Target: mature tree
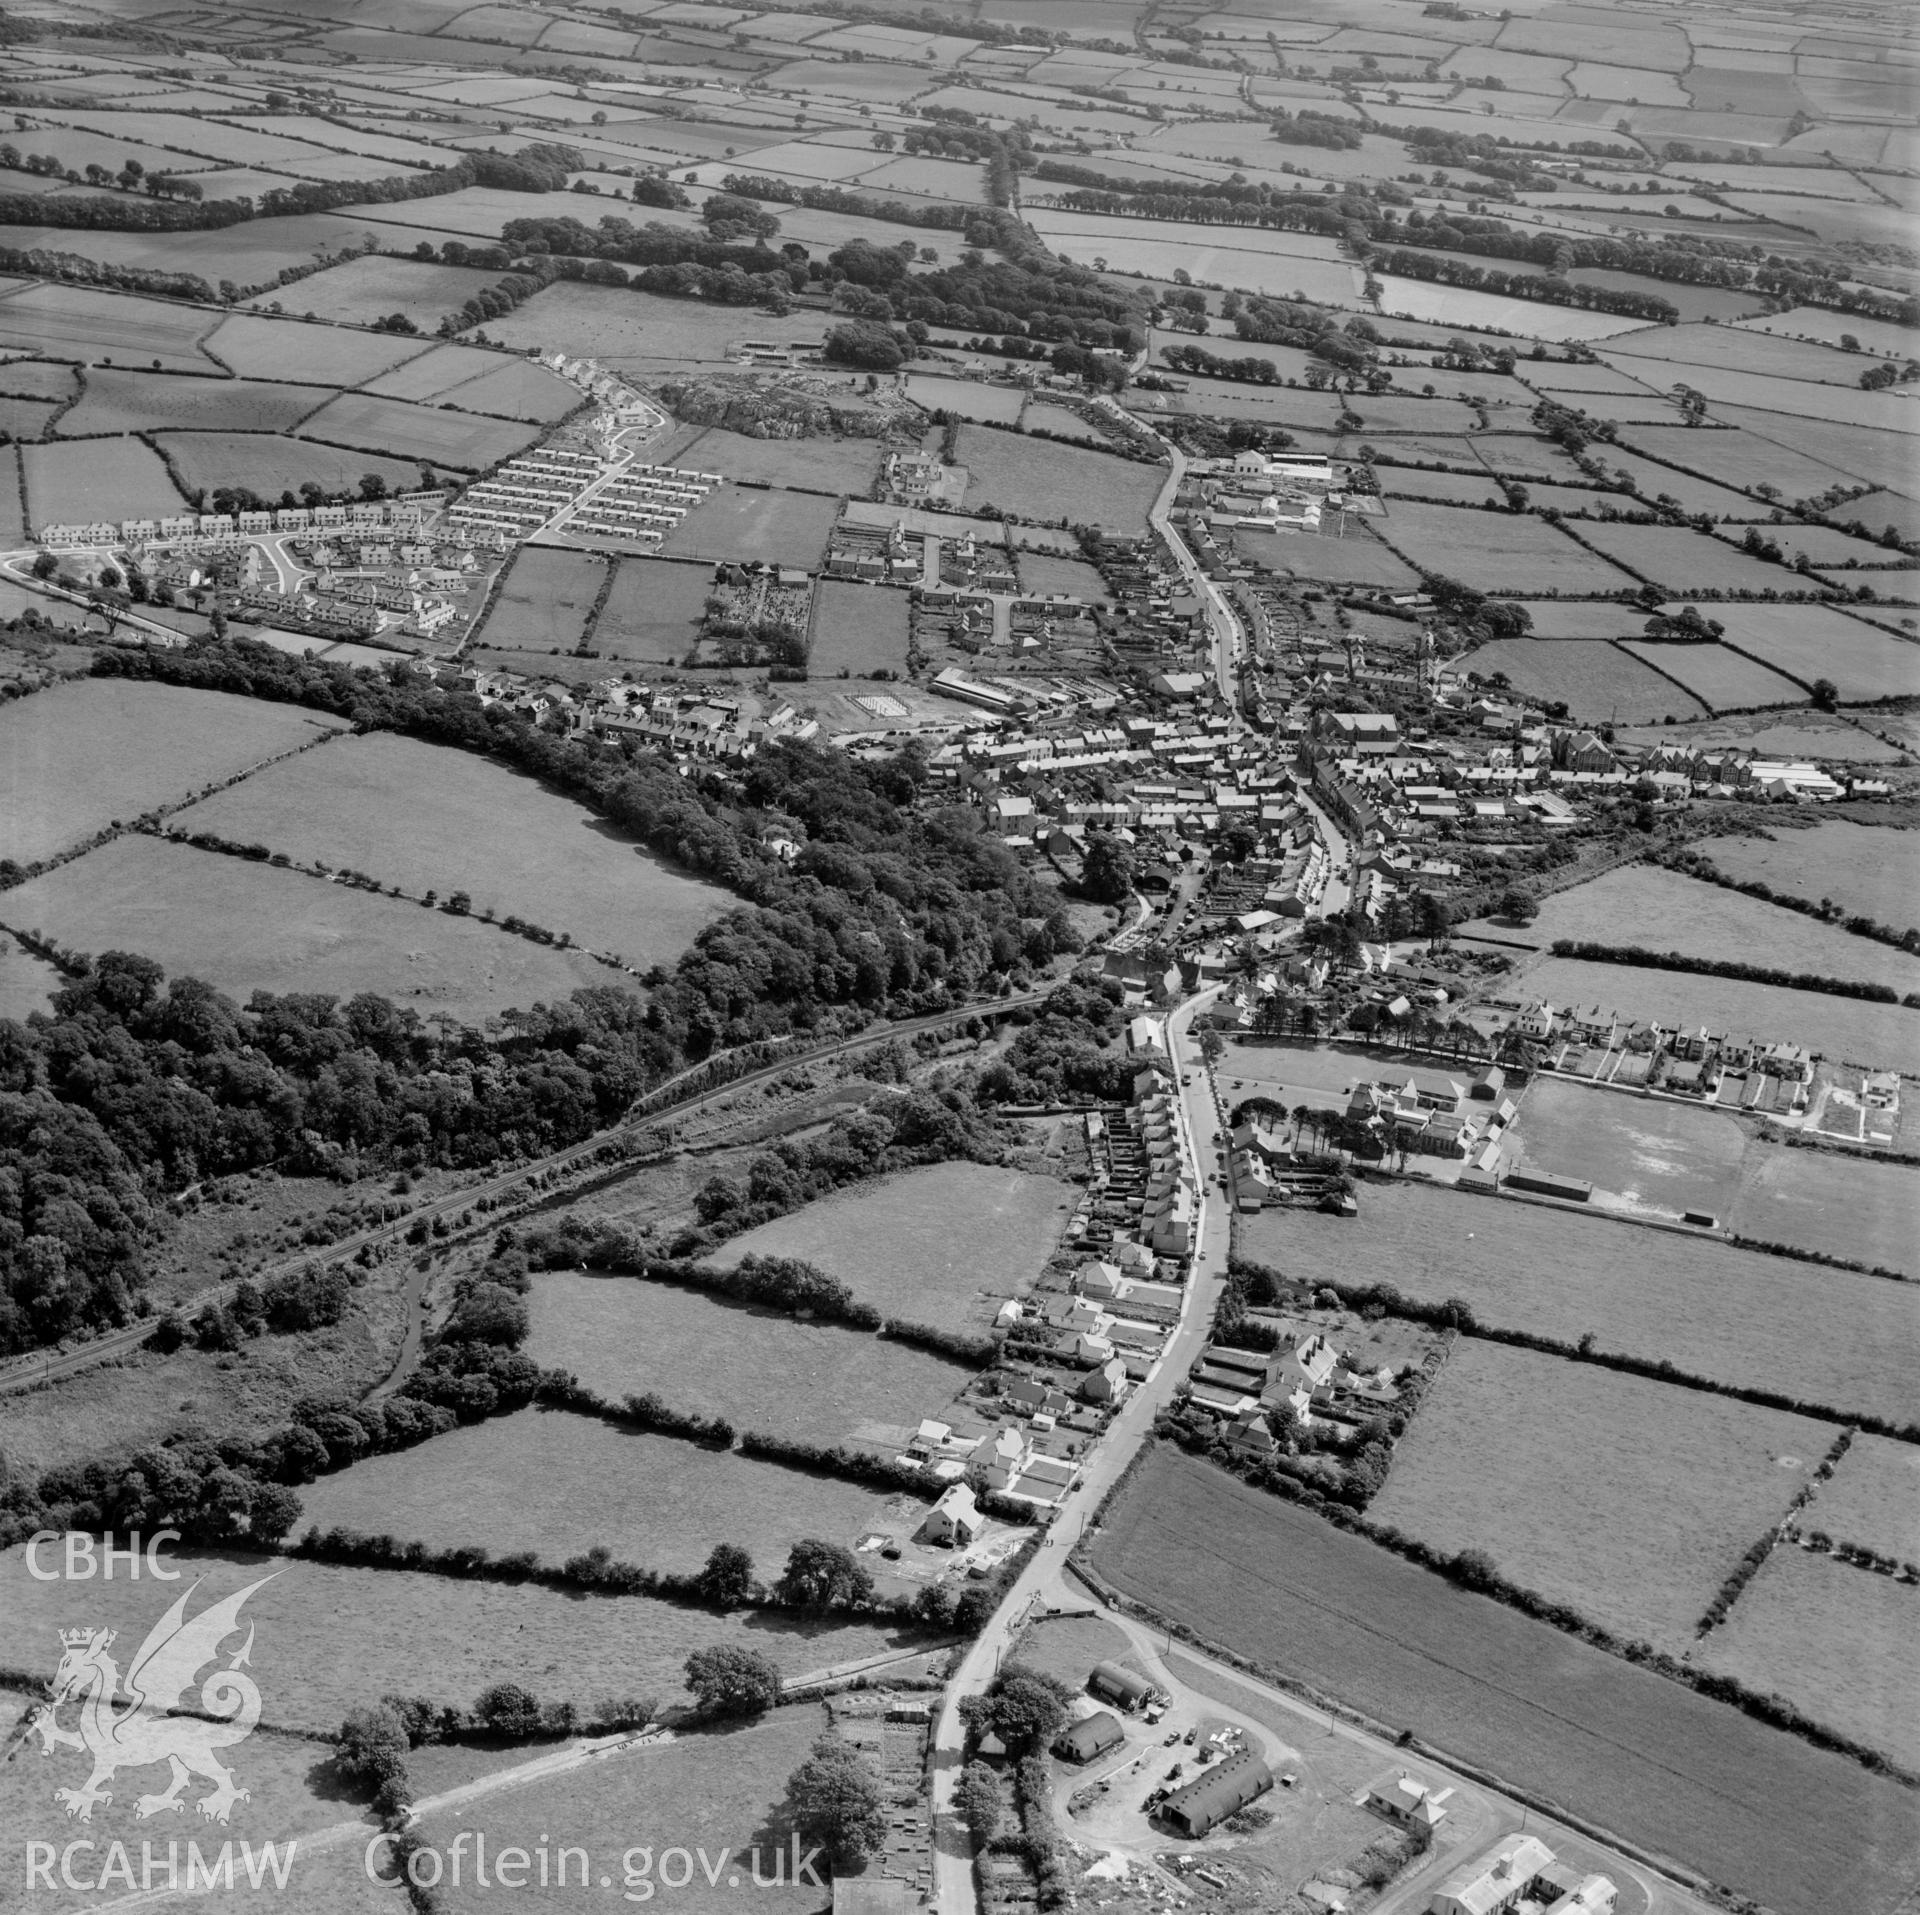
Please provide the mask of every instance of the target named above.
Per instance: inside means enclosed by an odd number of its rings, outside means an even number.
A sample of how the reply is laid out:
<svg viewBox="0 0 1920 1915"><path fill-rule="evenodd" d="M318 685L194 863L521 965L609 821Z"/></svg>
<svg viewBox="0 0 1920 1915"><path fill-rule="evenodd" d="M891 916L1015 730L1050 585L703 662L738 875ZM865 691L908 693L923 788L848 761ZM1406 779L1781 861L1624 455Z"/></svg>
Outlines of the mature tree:
<svg viewBox="0 0 1920 1915"><path fill-rule="evenodd" d="M490 1687L481 1694L475 1705L475 1715L484 1727L492 1733L509 1737L524 1737L536 1733L542 1723L539 1701L531 1692L513 1682L503 1682Z"/></svg>
<svg viewBox="0 0 1920 1915"><path fill-rule="evenodd" d="M1538 905L1531 893L1518 886L1507 888L1500 896L1495 907L1496 915L1505 921L1516 924L1529 924L1538 916Z"/></svg>
<svg viewBox="0 0 1920 1915"><path fill-rule="evenodd" d="M884 1789L880 1777L865 1756L830 1732L815 1741L807 1758L789 1779L787 1799L794 1820L804 1838L824 1848L837 1866L853 1865L878 1850L885 1838L888 1824Z"/></svg>
<svg viewBox="0 0 1920 1915"><path fill-rule="evenodd" d="M403 1716L389 1704L349 1711L333 1744L336 1765L345 1778L370 1791L405 1778L405 1760L410 1748L410 1737Z"/></svg>
<svg viewBox="0 0 1920 1915"><path fill-rule="evenodd" d="M731 1608L741 1606L750 1600L757 1586L753 1560L748 1551L738 1544L725 1543L715 1546L698 1578L699 1587L704 1598L717 1607Z"/></svg>
<svg viewBox="0 0 1920 1915"><path fill-rule="evenodd" d="M701 1712L713 1716L758 1715L774 1705L781 1693L782 1679L778 1666L757 1651L729 1646L715 1646L696 1651L685 1660L685 1681Z"/></svg>
<svg viewBox="0 0 1920 1915"><path fill-rule="evenodd" d="M1828 678L1823 677L1815 680L1811 693L1812 702L1815 708L1824 711L1831 711L1836 708L1838 699L1838 688L1835 682Z"/></svg>
<svg viewBox="0 0 1920 1915"><path fill-rule="evenodd" d="M985 1695L962 1698L961 1716L976 1739L991 1732L1014 1750L1049 1743L1066 1720L1070 1691L1055 1677L1017 1664L1002 1671Z"/></svg>
<svg viewBox="0 0 1920 1915"><path fill-rule="evenodd" d="M872 1575L846 1547L815 1539L804 1539L792 1545L788 1560L774 1591L777 1601L789 1607L816 1609L857 1607L871 1601L874 1591Z"/></svg>
<svg viewBox="0 0 1920 1915"><path fill-rule="evenodd" d="M1005 1817L1006 1805L1004 1792L995 1771L984 1762L976 1761L965 1766L959 1787L958 1801L977 1848L986 1848L996 1839Z"/></svg>
<svg viewBox="0 0 1920 1915"><path fill-rule="evenodd" d="M1105 833L1091 835L1083 858L1081 888L1094 902L1110 904L1123 902L1132 892L1134 883L1134 862L1131 848L1121 840Z"/></svg>

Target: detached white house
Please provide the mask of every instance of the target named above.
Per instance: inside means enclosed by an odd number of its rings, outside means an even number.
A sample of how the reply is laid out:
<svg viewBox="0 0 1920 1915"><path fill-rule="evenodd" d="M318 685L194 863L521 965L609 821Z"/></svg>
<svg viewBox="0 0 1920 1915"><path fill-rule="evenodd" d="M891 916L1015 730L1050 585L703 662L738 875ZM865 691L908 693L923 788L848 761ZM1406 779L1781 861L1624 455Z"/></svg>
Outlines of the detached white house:
<svg viewBox="0 0 1920 1915"><path fill-rule="evenodd" d="M918 1539L936 1545L959 1548L969 1546L978 1536L984 1524L984 1519L977 1507L973 1490L964 1483L956 1483L948 1488L927 1513L918 1532Z"/></svg>

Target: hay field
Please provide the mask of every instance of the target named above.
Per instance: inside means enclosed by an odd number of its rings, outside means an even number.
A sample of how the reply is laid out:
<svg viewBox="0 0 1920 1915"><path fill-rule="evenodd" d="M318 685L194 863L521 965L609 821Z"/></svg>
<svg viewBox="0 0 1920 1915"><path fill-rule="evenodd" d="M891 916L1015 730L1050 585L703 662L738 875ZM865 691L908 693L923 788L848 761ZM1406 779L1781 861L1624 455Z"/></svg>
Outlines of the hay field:
<svg viewBox="0 0 1920 1915"><path fill-rule="evenodd" d="M1920 694L1920 645L1823 605L1728 605L1716 607L1711 614L1726 626L1726 642L1809 687L1818 676L1832 679L1842 701L1855 702Z"/></svg>
<svg viewBox="0 0 1920 1915"><path fill-rule="evenodd" d="M1517 593L1556 591L1574 595L1629 590L1632 582L1622 571L1593 555L1544 520L1525 514L1483 512L1409 501L1391 505L1380 533L1403 558L1424 571L1456 578L1480 591Z"/></svg>
<svg viewBox="0 0 1920 1915"><path fill-rule="evenodd" d="M1740 711L1802 705L1807 695L1802 687L1748 658L1719 645L1693 645L1625 639L1623 649L1689 690L1712 712Z"/></svg>
<svg viewBox="0 0 1920 1915"><path fill-rule="evenodd" d="M1165 468L966 425L958 435L955 458L969 473L965 504L973 509L987 502L1024 519L1096 524L1121 535L1138 535L1144 531L1148 512L1166 479Z"/></svg>
<svg viewBox="0 0 1920 1915"><path fill-rule="evenodd" d="M758 558L811 571L817 571L839 509L837 499L806 494L725 486L714 490L668 533L661 549L666 554L712 560Z"/></svg>
<svg viewBox="0 0 1920 1915"><path fill-rule="evenodd" d="M1389 1479L1368 1510L1373 1518L1445 1551L1484 1550L1507 1578L1575 1609L1619 1634L1679 1655L1717 1590L1755 1539L1776 1524L1834 1442L1833 1426L1566 1360L1469 1338L1457 1342L1409 1433L1396 1447Z"/></svg>
<svg viewBox="0 0 1920 1915"><path fill-rule="evenodd" d="M950 1329L983 1330L1005 1298L1026 1292L1057 1242L1074 1202L1070 1186L1015 1170L956 1162L918 1169L821 1200L730 1240L711 1260L726 1269L748 1254L799 1257L847 1283L858 1297L890 1316Z"/></svg>
<svg viewBox="0 0 1920 1915"><path fill-rule="evenodd" d="M1859 1159L1802 1149L1769 1150L1758 1146L1750 1153L1731 1221L1736 1232L1758 1242L1791 1246L1920 1277L1920 1182L1903 1162L1879 1158Z"/></svg>
<svg viewBox="0 0 1920 1915"><path fill-rule="evenodd" d="M306 420L300 429L302 437L475 471L500 463L541 435L537 425L354 393L342 393Z"/></svg>
<svg viewBox="0 0 1920 1915"><path fill-rule="evenodd" d="M1899 928L1920 919L1920 834L1834 819L1803 829L1771 825L1756 834L1704 839L1695 846L1725 875L1740 882L1764 882L1783 894L1812 899L1831 898L1846 915L1864 914Z"/></svg>
<svg viewBox="0 0 1920 1915"><path fill-rule="evenodd" d="M1920 1770L1920 1591L1826 1556L1788 1546L1776 1549L1735 1605L1726 1624L1705 1642L1698 1658L1706 1667L1789 1701L1811 1718L1869 1745L1909 1770Z"/></svg>
<svg viewBox="0 0 1920 1915"><path fill-rule="evenodd" d="M538 652L555 646L570 651L580 644L607 573L608 560L597 555L537 546L519 547L479 636L493 646Z"/></svg>
<svg viewBox="0 0 1920 1915"><path fill-rule="evenodd" d="M1908 1358L1920 1330L1920 1287L1842 1272L1555 1206L1392 1184L1364 1192L1358 1219L1338 1220L1308 1212L1264 1213L1243 1222L1243 1254L1301 1278L1349 1281L1362 1269L1423 1300L1467 1299L1484 1322L1575 1343L1591 1330L1599 1350L1669 1361L1685 1372L1826 1406L1904 1420L1914 1415Z"/></svg>
<svg viewBox="0 0 1920 1915"><path fill-rule="evenodd" d="M1829 1481L1820 1488L1798 1523L1803 1531L1821 1530L1838 1541L1857 1544L1904 1560L1920 1562L1920 1448L1874 1436L1858 1435Z"/></svg>
<svg viewBox="0 0 1920 1915"><path fill-rule="evenodd" d="M1515 691L1547 702L1565 700L1573 718L1643 724L1672 716L1683 721L1706 716L1708 707L1640 660L1601 638L1499 639L1480 646L1461 661L1463 668L1486 676L1504 671Z"/></svg>
<svg viewBox="0 0 1920 1915"><path fill-rule="evenodd" d="M849 581L822 579L815 591L808 669L816 675L826 676L845 671L859 678L883 669L905 674L908 648L908 596L902 591Z"/></svg>
<svg viewBox="0 0 1920 1915"><path fill-rule="evenodd" d="M705 565L669 562L646 557L620 558L609 596L591 634L592 647L608 660L641 663L680 663L693 649L699 635L704 603L711 589L711 575Z"/></svg>
<svg viewBox="0 0 1920 1915"><path fill-rule="evenodd" d="M200 344L220 322L218 314L190 306L108 293L71 285L38 283L0 298L0 348L11 347L62 360L204 372L210 367Z"/></svg>
<svg viewBox="0 0 1920 1915"><path fill-rule="evenodd" d="M478 1544L502 1555L531 1550L552 1564L597 1545L606 1545L618 1559L681 1573L696 1571L719 1542L742 1543L765 1573L776 1574L793 1542L812 1537L851 1546L867 1529L882 1499L874 1490L659 1436L629 1432L574 1414L529 1409L450 1432L407 1451L367 1459L304 1490L305 1521L419 1540L436 1549Z"/></svg>
<svg viewBox="0 0 1920 1915"><path fill-rule="evenodd" d="M1095 1567L1121 1590L1186 1620L1204 1639L1225 1646L1516 1782L1790 1915L1831 1915L1835 1907L1892 1915L1920 1849L1906 1791L1481 1597L1477 1597L1199 1461L1157 1447L1114 1507L1094 1545Z"/></svg>
<svg viewBox="0 0 1920 1915"><path fill-rule="evenodd" d="M693 1649L719 1643L756 1648L792 1675L883 1652L900 1638L874 1625L823 1624L788 1614L729 1617L635 1597L580 1599L532 1587L461 1581L421 1574L336 1568L293 1559L173 1548L166 1557L186 1578L175 1590L203 1576L203 1596L218 1598L273 1572L275 1578L248 1600L246 1615L258 1622L255 1661L267 1722L332 1736L346 1711L387 1693L423 1694L468 1704L490 1683L514 1679L542 1696L590 1706L609 1696L655 1695L668 1705L682 1702L681 1667ZM7 1667L51 1670L57 1657L56 1629L71 1625L71 1586L31 1580L17 1547L0 1556L0 1651ZM89 1613L137 1640L156 1614L152 1585L119 1580L89 1586Z"/></svg>
<svg viewBox="0 0 1920 1915"><path fill-rule="evenodd" d="M84 841L115 820L129 821L159 805L174 803L302 744L344 729L344 721L322 713L230 695L112 679L87 679L55 685L29 699L0 704L0 857L27 866Z"/></svg>
<svg viewBox="0 0 1920 1915"><path fill-rule="evenodd" d="M1636 864L1621 867L1544 899L1535 922L1519 937L1543 949L1560 939L1641 946L1700 958L1722 958L1734 953L1759 953L1753 960L1791 971L1887 984L1903 994L1920 989L1920 958L1775 905L1652 865ZM1889 1019L1915 1015L1887 1006ZM1495 935L1515 935L1484 925Z"/></svg>
<svg viewBox="0 0 1920 1915"><path fill-rule="evenodd" d="M20 450L26 482L29 525L36 529L46 525L161 516L179 511L184 502L157 453L132 437L23 445Z"/></svg>
<svg viewBox="0 0 1920 1915"><path fill-rule="evenodd" d="M349 737L256 776L191 808L180 820L186 828L268 845L297 861L363 871L414 896L468 891L475 914L517 915L596 950L617 952L637 968L673 961L703 927L735 903L730 893L672 871L578 803L475 753L386 734ZM612 975L594 966L601 983Z"/></svg>
<svg viewBox="0 0 1920 1915"><path fill-rule="evenodd" d="M650 1390L681 1409L729 1418L737 1427L824 1443L863 1442L897 1451L923 1417L942 1416L970 1370L904 1344L833 1325L797 1322L788 1314L745 1308L693 1290L617 1276L561 1270L540 1275L535 1284L530 1352L541 1364L573 1370L587 1385L614 1399Z"/></svg>
<svg viewBox="0 0 1920 1915"><path fill-rule="evenodd" d="M344 997L371 989L425 1015L443 1011L468 1023L538 1001L561 1001L577 988L615 983L615 975L580 952L555 950L478 923L286 871L132 835L115 841L7 894L8 919L82 950L133 949L156 960L170 975L196 975L242 1003L255 990L325 992Z"/></svg>
<svg viewBox="0 0 1920 1915"><path fill-rule="evenodd" d="M60 418L60 436L68 438L176 429L272 433L288 431L323 401L310 386L196 377L161 377L150 373L97 368L88 372L84 396Z"/></svg>
<svg viewBox="0 0 1920 1915"><path fill-rule="evenodd" d="M189 488L244 487L271 501L309 481L332 493L354 488L365 474L378 474L392 491L414 487L422 478L420 466L364 451L356 451L268 433L184 431L157 435L157 439ZM325 403L324 396L307 389L309 396Z"/></svg>

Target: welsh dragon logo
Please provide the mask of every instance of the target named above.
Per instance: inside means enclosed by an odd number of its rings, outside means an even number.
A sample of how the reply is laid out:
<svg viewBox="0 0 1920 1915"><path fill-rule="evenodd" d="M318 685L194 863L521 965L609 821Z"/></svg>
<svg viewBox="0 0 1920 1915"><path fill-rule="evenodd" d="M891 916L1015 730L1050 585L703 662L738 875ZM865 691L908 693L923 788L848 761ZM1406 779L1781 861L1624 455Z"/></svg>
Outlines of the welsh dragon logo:
<svg viewBox="0 0 1920 1915"><path fill-rule="evenodd" d="M51 1700L37 1708L29 1725L41 1738L43 1756L68 1747L91 1755L93 1770L83 1787L55 1789L53 1798L73 1817L90 1821L94 1807L112 1802L103 1784L118 1771L166 1762L171 1768L171 1783L163 1792L141 1795L135 1805L140 1818L184 1810L183 1794L195 1774L215 1784L196 1804L202 1816L225 1825L236 1802L250 1799L215 1753L248 1737L260 1719L261 1699L256 1683L241 1670L249 1663L254 1628L248 1624L246 1641L201 1684L196 1702L187 1697L196 1676L237 1629L240 1607L270 1576L207 1608L188 1621L184 1612L197 1582L177 1599L146 1636L124 1677L125 1707L119 1707L123 1679L108 1651L116 1638L113 1630L70 1629L59 1632L64 1653L50 1685ZM70 1702L78 1704L78 1730L61 1726L58 1712Z"/></svg>

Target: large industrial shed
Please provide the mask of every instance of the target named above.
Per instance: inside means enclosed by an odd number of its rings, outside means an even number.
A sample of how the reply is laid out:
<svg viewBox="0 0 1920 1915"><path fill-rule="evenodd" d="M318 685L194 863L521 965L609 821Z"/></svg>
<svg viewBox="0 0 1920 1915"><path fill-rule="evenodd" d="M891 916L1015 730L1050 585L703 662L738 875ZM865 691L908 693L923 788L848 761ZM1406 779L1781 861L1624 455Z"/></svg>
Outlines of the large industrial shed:
<svg viewBox="0 0 1920 1915"><path fill-rule="evenodd" d="M1053 1752L1064 1760L1085 1763L1123 1742L1125 1731L1119 1719L1109 1711L1102 1710L1071 1724L1053 1743Z"/></svg>
<svg viewBox="0 0 1920 1915"><path fill-rule="evenodd" d="M1167 1798L1161 1811L1168 1822L1192 1839L1199 1839L1272 1788L1274 1778L1264 1760L1246 1750L1195 1778Z"/></svg>
<svg viewBox="0 0 1920 1915"><path fill-rule="evenodd" d="M1086 1685L1089 1691L1100 1699L1130 1712L1137 1710L1152 1700L1156 1692L1154 1686L1147 1678L1114 1661L1103 1661L1095 1666L1090 1673Z"/></svg>

